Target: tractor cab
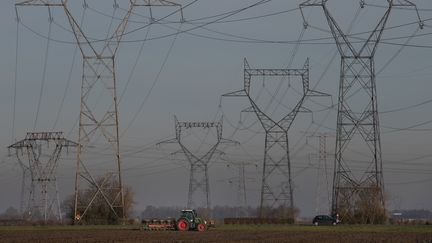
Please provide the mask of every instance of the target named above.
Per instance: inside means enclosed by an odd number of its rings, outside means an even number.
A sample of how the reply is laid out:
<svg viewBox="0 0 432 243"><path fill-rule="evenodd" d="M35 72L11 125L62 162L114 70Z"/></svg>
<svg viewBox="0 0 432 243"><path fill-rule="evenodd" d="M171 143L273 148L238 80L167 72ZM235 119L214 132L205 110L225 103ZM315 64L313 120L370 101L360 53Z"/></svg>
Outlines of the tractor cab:
<svg viewBox="0 0 432 243"><path fill-rule="evenodd" d="M187 209L188 210L181 210L181 214L180 218L184 218L188 219L189 222L194 222L195 220L196 217L197 219L197 214L195 210L191 210Z"/></svg>

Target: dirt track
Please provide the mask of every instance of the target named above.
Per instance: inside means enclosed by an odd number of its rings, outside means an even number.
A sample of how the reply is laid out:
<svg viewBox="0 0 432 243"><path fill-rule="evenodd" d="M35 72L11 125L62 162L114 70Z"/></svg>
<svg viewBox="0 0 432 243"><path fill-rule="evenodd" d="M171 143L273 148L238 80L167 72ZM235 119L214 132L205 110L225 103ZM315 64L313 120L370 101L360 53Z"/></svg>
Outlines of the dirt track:
<svg viewBox="0 0 432 243"><path fill-rule="evenodd" d="M58 242L62 243L73 242L318 242L322 243L333 242L341 242L345 243L354 242L388 242L394 243L399 242L408 243L413 242L432 243L432 233L400 233L388 232L384 233L346 232L334 232L330 231L322 232L309 232L265 231L231 231L213 230L202 233L198 232L161 232L133 230L105 230L96 230L74 231L67 230L51 231L46 230L42 231L0 231L0 242Z"/></svg>

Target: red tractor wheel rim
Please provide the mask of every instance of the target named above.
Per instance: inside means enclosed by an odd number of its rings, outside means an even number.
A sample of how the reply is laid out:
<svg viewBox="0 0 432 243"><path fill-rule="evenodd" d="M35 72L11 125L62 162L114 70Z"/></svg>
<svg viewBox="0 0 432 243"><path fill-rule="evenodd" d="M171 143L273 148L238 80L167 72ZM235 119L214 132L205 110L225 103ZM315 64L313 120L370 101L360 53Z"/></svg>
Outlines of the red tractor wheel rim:
<svg viewBox="0 0 432 243"><path fill-rule="evenodd" d="M198 227L198 231L204 231L205 230L205 226L203 224L199 224Z"/></svg>
<svg viewBox="0 0 432 243"><path fill-rule="evenodd" d="M185 230L187 226L186 222L182 221L180 221L178 225L179 229L181 230Z"/></svg>

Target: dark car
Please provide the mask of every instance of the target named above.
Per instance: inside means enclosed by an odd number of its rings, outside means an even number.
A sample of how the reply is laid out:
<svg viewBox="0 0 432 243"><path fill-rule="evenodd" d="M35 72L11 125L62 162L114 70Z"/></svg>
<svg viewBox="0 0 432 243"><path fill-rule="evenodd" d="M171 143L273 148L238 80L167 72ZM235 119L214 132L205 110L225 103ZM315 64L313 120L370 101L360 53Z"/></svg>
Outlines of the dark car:
<svg viewBox="0 0 432 243"><path fill-rule="evenodd" d="M317 226L320 225L337 225L339 223L337 219L333 217L326 215L318 215L316 216L315 216L312 222L313 224Z"/></svg>

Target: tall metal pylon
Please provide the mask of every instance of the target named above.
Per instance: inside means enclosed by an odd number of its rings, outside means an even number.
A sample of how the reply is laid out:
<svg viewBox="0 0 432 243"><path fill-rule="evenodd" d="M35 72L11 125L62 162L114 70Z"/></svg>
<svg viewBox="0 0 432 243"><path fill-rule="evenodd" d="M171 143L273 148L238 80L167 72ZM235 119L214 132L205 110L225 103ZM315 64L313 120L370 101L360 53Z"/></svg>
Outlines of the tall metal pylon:
<svg viewBox="0 0 432 243"><path fill-rule="evenodd" d="M360 48L356 48L351 42L349 37L343 31L331 14L326 4L329 0L308 0L299 5L306 29L308 24L303 13L304 6L318 6L322 8L341 57L341 63L337 123L337 128L335 154L335 164L333 184L332 207L332 214L337 215L343 220L350 222L356 222L355 216L363 207L368 212L361 216L363 222L374 223L378 214L385 215L385 204L382 159L381 144L379 125L374 57L391 12L394 7L406 7L416 9L421 29L423 24L418 13L416 5L406 0L387 0L388 6L385 12ZM353 167L353 151L357 151L361 148L366 149L361 153L367 153L366 160L359 173ZM365 1L361 0L360 5L363 9Z"/></svg>
<svg viewBox="0 0 432 243"><path fill-rule="evenodd" d="M242 112L254 112L258 118L265 131L265 144L260 204L259 217L294 217L294 204L292 174L289 151L288 136L288 132L294 120L299 112L311 112L302 105L308 96L322 96L326 94L320 92L314 91L309 88L309 60L307 60L302 69L251 69L246 59L244 59L244 89L223 95L226 97L247 97L252 107L247 108ZM261 109L250 95L251 83L253 77L267 77L265 76L280 77L299 77L302 81L302 96L298 102L288 114L278 121L274 120ZM282 212L276 212L273 210L282 210Z"/></svg>
<svg viewBox="0 0 432 243"><path fill-rule="evenodd" d="M246 162L242 162L237 165L238 169L238 179L237 184L238 182L237 189L237 207L239 208L236 212L236 217L246 217L247 199L246 188L245 163Z"/></svg>
<svg viewBox="0 0 432 243"><path fill-rule="evenodd" d="M204 204L209 213L211 208L209 179L208 168L210 162L215 152L223 152L216 150L221 143L236 143L235 141L227 140L222 137L222 132L223 126L222 119L218 122L179 122L175 116L175 127L176 137L156 144L159 145L166 143L178 143L181 149L180 152L184 154L190 165L190 173L187 208L192 208L200 206L197 202L200 198L205 197ZM195 155L189 148L185 146L182 140L184 130L193 129L195 128L210 129L216 129L216 142L202 155Z"/></svg>
<svg viewBox="0 0 432 243"><path fill-rule="evenodd" d="M79 145L72 141L65 139L62 132L41 132L39 133L33 132L27 134L25 138L9 146L8 149L15 149L16 155L19 162L24 171L21 200L21 211L24 219L35 220L57 220L61 222L62 218L62 214L60 208L59 194L57 185L56 172L58 165L59 156L61 155L63 148L76 147ZM29 181L28 200L25 205L24 198L28 181ZM28 163L23 162L25 156L27 157ZM29 173L30 177L26 177Z"/></svg>
<svg viewBox="0 0 432 243"><path fill-rule="evenodd" d="M32 183L30 169L20 158L19 155L18 150L16 150L16 156L18 160L18 162L22 170L21 186L20 199L20 203L19 212L22 217L26 216L25 215L25 212L28 212L28 204L30 201L30 195L34 194L32 192L31 194L32 188Z"/></svg>
<svg viewBox="0 0 432 243"><path fill-rule="evenodd" d="M15 5L18 6L31 6L60 7L64 10L81 53L83 62L83 69L81 89L81 98L78 141L79 145L77 154L75 186L74 221L78 223L85 218L87 212L99 198L103 200L117 219L125 219L125 206L123 189L119 137L119 120L117 90L116 67L115 62L116 54L127 27L134 8L138 6L160 6L179 7L182 13L181 5L162 0L130 0L129 8L111 36L102 42L91 42L69 9L67 0L26 0ZM93 152L92 147L96 144L108 147L107 153L110 158L105 160L102 170L99 165L97 176L102 178L95 178L96 169L90 167L94 164L89 156ZM81 198L82 182L86 182L89 189L94 190L94 195L88 200ZM93 108L97 102L95 97L99 100L104 100L104 108ZM102 48L98 49L95 44L102 43ZM113 7L119 6L115 0Z"/></svg>
<svg viewBox="0 0 432 243"><path fill-rule="evenodd" d="M237 193L236 204L237 202L236 216L237 218L242 217L247 217L249 216L247 211L248 205L247 201L246 176L246 167L252 165L258 166L255 164L246 162L242 161L243 162L229 162L228 167L235 167L238 171L238 175L236 179L237 189ZM230 183L232 183L232 181L230 178Z"/></svg>
<svg viewBox="0 0 432 243"><path fill-rule="evenodd" d="M315 206L315 215L324 214L328 214L331 207L331 202L330 204L331 197L330 193L329 170L327 163L328 154L327 149L327 138L330 136L335 136L328 133L315 133L307 136L310 138L318 138L319 143L318 152L318 159L316 179Z"/></svg>

